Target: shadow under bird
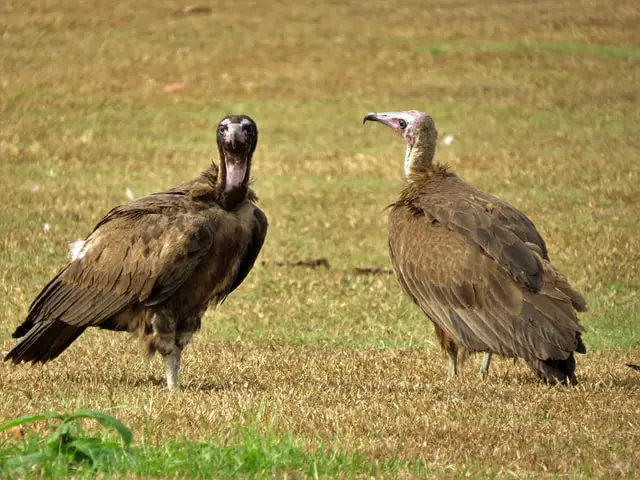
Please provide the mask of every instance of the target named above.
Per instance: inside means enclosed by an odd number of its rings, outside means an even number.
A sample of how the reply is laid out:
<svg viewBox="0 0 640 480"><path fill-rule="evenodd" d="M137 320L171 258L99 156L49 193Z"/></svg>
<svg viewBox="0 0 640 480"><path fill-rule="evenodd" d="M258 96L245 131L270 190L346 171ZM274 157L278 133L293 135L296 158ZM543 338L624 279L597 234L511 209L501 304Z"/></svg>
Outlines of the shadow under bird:
<svg viewBox="0 0 640 480"><path fill-rule="evenodd" d="M433 119L424 112L411 110L402 112L370 113L363 120L382 123L397 132L406 142L404 165L406 184L397 201L390 206L388 242L393 269L404 292L418 305L434 324L437 336L449 359L449 375L457 375L458 352L485 352L481 369L486 376L493 353L506 357L522 357L538 377L550 383L576 384L574 352L587 353L581 337L583 330L576 313L587 310L585 300L552 264L544 241L529 218L511 205L464 182L445 166L434 162L437 134Z"/></svg>
<svg viewBox="0 0 640 480"><path fill-rule="evenodd" d="M230 115L221 120L217 132L220 168L214 163L197 178L169 190L153 194L112 209L97 225L74 257L46 286L31 305L26 319L13 333L14 338L24 337L4 358L15 362L46 362L56 358L89 327L138 333L149 355L158 352L163 356L169 390L177 387L182 351L201 325L201 319L210 303L218 304L241 284L253 266L265 239L268 223L265 215L256 205L257 197L249 187L252 158L257 145L258 133L256 123L246 115Z"/></svg>

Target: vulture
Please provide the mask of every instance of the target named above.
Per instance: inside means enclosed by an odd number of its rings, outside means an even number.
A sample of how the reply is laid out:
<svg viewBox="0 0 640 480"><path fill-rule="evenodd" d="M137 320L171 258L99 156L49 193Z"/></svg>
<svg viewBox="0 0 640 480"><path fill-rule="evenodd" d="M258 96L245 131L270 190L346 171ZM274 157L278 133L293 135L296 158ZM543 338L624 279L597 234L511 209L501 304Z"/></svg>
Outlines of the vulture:
<svg viewBox="0 0 640 480"><path fill-rule="evenodd" d="M585 300L550 261L545 243L532 221L516 208L492 195L480 191L461 180L445 166L434 162L437 134L433 118L424 112L411 110L402 112L370 113L362 120L379 122L395 130L406 142L404 166L406 184L397 201L390 206L388 242L393 269L404 292L433 322L437 337L449 360L449 376L456 376L458 368L458 354L484 352L481 373L487 375L492 354L523 359L538 377L551 384L576 384L574 352L587 353L581 337L583 330L576 313L587 310Z"/></svg>
<svg viewBox="0 0 640 480"><path fill-rule="evenodd" d="M268 223L265 215L256 205L257 197L249 187L252 157L257 145L258 132L255 122L246 115L231 115L222 119L217 128L217 139L220 167L213 163L197 177L172 189L150 195L112 209L97 225L76 254L44 288L31 304L26 319L13 333L13 338L23 338L4 358L15 362L46 362L57 357L89 327L136 333L149 357L157 351L163 358L169 390L177 388L182 351L201 325L201 318L210 304L220 303L241 284L253 266L265 239Z"/></svg>

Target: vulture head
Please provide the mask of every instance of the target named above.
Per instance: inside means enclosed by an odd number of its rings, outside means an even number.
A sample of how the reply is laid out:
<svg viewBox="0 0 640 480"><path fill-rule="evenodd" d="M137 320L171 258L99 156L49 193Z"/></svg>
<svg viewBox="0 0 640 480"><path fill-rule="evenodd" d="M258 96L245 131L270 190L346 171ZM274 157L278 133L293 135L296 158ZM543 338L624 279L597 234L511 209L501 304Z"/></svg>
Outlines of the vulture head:
<svg viewBox="0 0 640 480"><path fill-rule="evenodd" d="M219 183L221 187L222 207L230 211L247 196L252 157L257 145L258 133L256 124L250 117L243 115L229 115L220 121L217 132L217 142L221 166L219 176Z"/></svg>
<svg viewBox="0 0 640 480"><path fill-rule="evenodd" d="M365 116L363 123L367 121L375 121L383 124L395 130L405 141L407 146L406 148L404 168L406 177L417 167L427 167L431 165L435 152L437 140L437 132L434 121L429 115L423 112L415 110L410 110L406 111L375 113L370 113Z"/></svg>

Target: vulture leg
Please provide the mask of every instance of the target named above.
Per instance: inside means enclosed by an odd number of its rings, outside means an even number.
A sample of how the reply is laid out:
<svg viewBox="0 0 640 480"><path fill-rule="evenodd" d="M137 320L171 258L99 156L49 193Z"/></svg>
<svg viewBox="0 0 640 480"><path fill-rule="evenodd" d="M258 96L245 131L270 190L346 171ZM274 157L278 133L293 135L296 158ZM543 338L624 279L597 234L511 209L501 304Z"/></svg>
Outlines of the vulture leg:
<svg viewBox="0 0 640 480"><path fill-rule="evenodd" d="M180 387L179 378L179 372L181 364L181 353L190 341L193 334L200 326L200 316L192 317L192 321L189 325L186 321L181 327L195 327L193 331L190 330L182 331L176 334L174 342L165 352L162 352L166 375L168 389L172 390Z"/></svg>
<svg viewBox="0 0 640 480"><path fill-rule="evenodd" d="M156 351L162 355L165 367L166 376L168 389L171 390L179 387L179 374L182 350L188 341L188 338L183 342L182 335L176 333L176 323L172 315L158 310L153 316L151 321L153 333L150 339L150 353Z"/></svg>
<svg viewBox="0 0 640 480"><path fill-rule="evenodd" d="M448 376L452 378L453 377L457 376L458 372L458 347L453 341L449 339L447 343L445 348L449 361Z"/></svg>
<svg viewBox="0 0 640 480"><path fill-rule="evenodd" d="M458 347L454 341L448 337L444 330L434 323L435 331L437 337L440 343L442 348L447 354L449 362L448 375L450 377L455 377L458 372Z"/></svg>
<svg viewBox="0 0 640 480"><path fill-rule="evenodd" d="M492 358L492 353L488 352L484 352L483 354L482 365L481 363L480 374L481 372L483 378L487 378L489 369Z"/></svg>
<svg viewBox="0 0 640 480"><path fill-rule="evenodd" d="M457 376L458 371L457 364L457 353L452 353L451 351L447 350L448 360L449 360L448 375L449 377L453 377Z"/></svg>
<svg viewBox="0 0 640 480"><path fill-rule="evenodd" d="M182 350L176 346L172 351L165 355L163 357L165 367L167 382L168 389L172 390L179 387L179 372L181 360L181 356Z"/></svg>

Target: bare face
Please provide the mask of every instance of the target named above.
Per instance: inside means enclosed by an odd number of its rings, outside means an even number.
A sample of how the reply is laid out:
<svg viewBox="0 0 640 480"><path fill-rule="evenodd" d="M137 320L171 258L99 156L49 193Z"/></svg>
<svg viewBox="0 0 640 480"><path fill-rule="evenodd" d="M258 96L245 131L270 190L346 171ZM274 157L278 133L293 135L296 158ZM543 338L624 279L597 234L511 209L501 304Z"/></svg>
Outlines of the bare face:
<svg viewBox="0 0 640 480"><path fill-rule="evenodd" d="M231 115L224 118L218 126L217 141L221 155L225 164L225 191L231 190L245 183L252 154L255 150L257 143L257 127L254 121L250 117L242 115Z"/></svg>
<svg viewBox="0 0 640 480"><path fill-rule="evenodd" d="M387 126L397 132L405 141L407 146L406 148L404 166L406 176L408 177L414 162L413 150L419 135L425 133L422 131L431 129L433 134L437 135L433 121L430 116L423 112L415 110L407 110L409 111L371 113L367 114L363 120L363 124L367 121L375 121Z"/></svg>
<svg viewBox="0 0 640 480"><path fill-rule="evenodd" d="M255 144L257 137L257 128L253 120L246 116L240 115L232 115L224 118L220 123L218 129L218 140L224 150L229 153L234 154L242 154L249 151L252 147L255 148Z"/></svg>
<svg viewBox="0 0 640 480"><path fill-rule="evenodd" d="M382 112L378 113L374 112L367 114L364 119L363 124L367 121L376 121L391 128L399 134L405 141L409 147L413 147L419 129L427 116L425 113L415 110L407 110L409 111L391 112Z"/></svg>

